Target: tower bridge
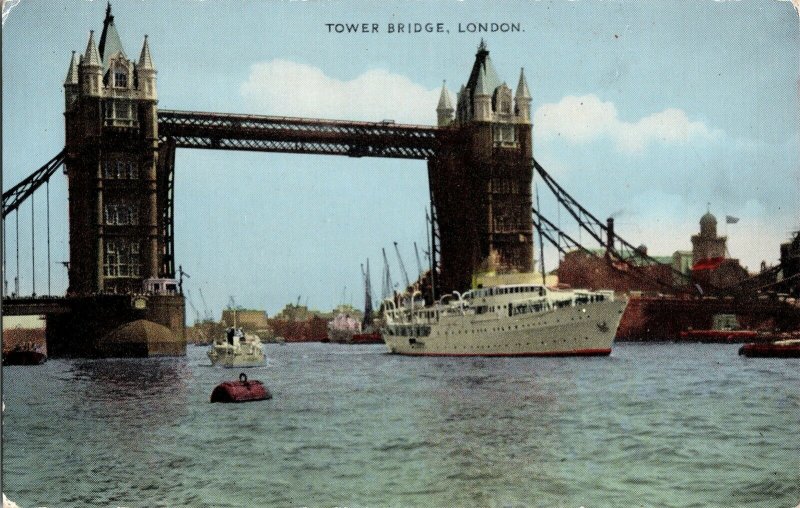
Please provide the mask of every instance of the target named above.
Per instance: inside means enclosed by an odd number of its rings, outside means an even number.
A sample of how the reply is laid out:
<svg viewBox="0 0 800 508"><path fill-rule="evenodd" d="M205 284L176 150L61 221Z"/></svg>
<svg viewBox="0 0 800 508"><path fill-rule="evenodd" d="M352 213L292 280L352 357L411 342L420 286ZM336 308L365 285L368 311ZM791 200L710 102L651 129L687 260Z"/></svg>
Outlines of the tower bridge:
<svg viewBox="0 0 800 508"><path fill-rule="evenodd" d="M146 319L168 328L176 340L166 348L145 348L146 354L180 354L185 351L183 295L165 293L156 281L175 278L174 209L175 151L179 148L194 148L414 159L427 161L432 216L431 233L437 288L442 293L468 288L474 271L492 255L511 270L531 271L533 263L531 96L522 70L515 92L499 78L483 41L479 46L469 78L459 91L455 106L444 85L438 102L436 126L401 125L391 121L369 122L181 111L159 109L155 65L146 35L137 60L126 56L109 4L98 43L91 31L84 53L72 53L65 81L65 147L58 155L33 174L3 194L3 220L52 178L62 164L68 180L69 261L67 298L48 302L18 299L20 308L58 309L48 314L48 349L67 355L103 355L103 337L115 328L135 319ZM14 309L16 298L4 301L5 309Z"/></svg>

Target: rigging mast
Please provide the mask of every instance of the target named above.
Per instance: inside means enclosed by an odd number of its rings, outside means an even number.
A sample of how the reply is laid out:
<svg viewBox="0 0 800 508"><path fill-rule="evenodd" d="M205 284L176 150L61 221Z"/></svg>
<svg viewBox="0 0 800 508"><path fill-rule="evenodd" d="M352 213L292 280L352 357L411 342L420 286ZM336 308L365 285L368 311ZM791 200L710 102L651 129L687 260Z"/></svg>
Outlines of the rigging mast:
<svg viewBox="0 0 800 508"><path fill-rule="evenodd" d="M399 263L399 265L403 279L405 285L404 292L411 286L408 275L401 257L398 246L398 242L394 242L394 244Z"/></svg>

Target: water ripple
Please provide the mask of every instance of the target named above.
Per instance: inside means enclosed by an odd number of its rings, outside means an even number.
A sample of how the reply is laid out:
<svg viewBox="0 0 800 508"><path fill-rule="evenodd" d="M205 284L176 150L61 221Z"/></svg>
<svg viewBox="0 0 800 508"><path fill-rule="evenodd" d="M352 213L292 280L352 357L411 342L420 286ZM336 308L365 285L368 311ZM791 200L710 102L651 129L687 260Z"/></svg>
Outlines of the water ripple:
<svg viewBox="0 0 800 508"><path fill-rule="evenodd" d="M221 381L235 378L239 371L209 367L204 348L190 347L187 358L135 360L54 360L39 367L3 369L6 410L3 423L3 480L5 493L23 506L179 506L202 507L299 506L675 506L795 506L800 499L800 441L786 435L800 424L800 362L744 360L736 355L736 346L660 344L656 345L618 344L610 358L407 358L384 354L383 347L310 344L267 345L268 366L246 370L250 378L263 380L275 396L268 402L238 405L208 404L209 393Z"/></svg>

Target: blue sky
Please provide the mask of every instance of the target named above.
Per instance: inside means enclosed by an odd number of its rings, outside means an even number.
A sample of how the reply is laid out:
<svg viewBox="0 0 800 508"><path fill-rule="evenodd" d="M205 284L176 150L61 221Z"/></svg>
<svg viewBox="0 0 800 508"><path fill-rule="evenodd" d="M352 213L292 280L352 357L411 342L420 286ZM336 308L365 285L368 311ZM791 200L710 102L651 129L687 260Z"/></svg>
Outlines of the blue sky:
<svg viewBox="0 0 800 508"><path fill-rule="evenodd" d="M797 13L787 1L614 2L610 1L498 2L471 0L395 2L307 1L259 2L121 0L112 3L115 20L128 56L137 57L146 33L158 74L159 108L315 117L434 124L436 102L443 79L452 95L466 81L482 34L457 33L458 22L519 22L524 32L483 34L499 74L513 89L523 66L533 96L535 157L566 189L599 218L615 215L620 235L660 256L687 249L708 204L720 220L720 233L729 235L729 252L753 270L763 261L777 263L780 243L800 226L797 197L800 180L800 157L798 56L800 47ZM192 277L187 284L198 307L200 287L215 315L234 294L238 304L274 312L296 298L322 309L344 302L363 305L359 263L370 257L374 286L380 287L381 247L387 247L395 280L400 280L392 242L398 241L406 268L417 271L412 242L425 246L425 212L428 197L426 167L424 162L254 153L179 150L176 162L176 257ZM9 188L51 158L63 147L63 83L72 50L84 51L89 29L100 31L106 2L22 0L10 13L3 25L3 188ZM66 272L57 262L67 258L66 179L59 173L51 184L53 292L66 288ZM30 207L25 204L20 215L22 292L30 291ZM387 23L444 22L450 34L386 34ZM325 23L379 23L378 34L330 34ZM36 230L37 293L46 285L45 236ZM14 275L14 229L10 221L7 233L10 282ZM559 212L541 188L543 213L557 221ZM36 216L44 217L44 197L37 195ZM725 226L724 215L740 217L739 224ZM552 269L556 256L546 249L546 262ZM562 210L562 226L570 228Z"/></svg>

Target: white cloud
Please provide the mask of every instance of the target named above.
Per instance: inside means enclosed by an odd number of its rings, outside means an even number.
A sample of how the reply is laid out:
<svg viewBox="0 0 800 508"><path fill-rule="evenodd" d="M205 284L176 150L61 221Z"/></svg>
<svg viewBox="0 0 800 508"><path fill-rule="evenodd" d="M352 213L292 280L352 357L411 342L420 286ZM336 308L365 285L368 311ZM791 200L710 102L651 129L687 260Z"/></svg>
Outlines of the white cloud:
<svg viewBox="0 0 800 508"><path fill-rule="evenodd" d="M440 92L436 89L427 89L404 76L381 69L371 69L350 80L345 81L328 76L320 68L286 60L277 59L252 65L248 79L240 86L240 91L251 109L261 114L288 116L302 116L335 119L375 121L390 119L403 123L434 124L436 120L435 110Z"/></svg>
<svg viewBox="0 0 800 508"><path fill-rule="evenodd" d="M691 140L702 139L716 139L722 136L722 131L709 129L703 122L690 120L683 110L672 108L644 117L632 123L620 120L615 105L609 101L601 101L594 93L580 97L567 96L557 103L544 104L537 109L534 116L535 139L544 139L560 137L575 143L586 143L602 137L610 138L615 143L617 150L630 154L640 153L651 143L685 143Z"/></svg>

